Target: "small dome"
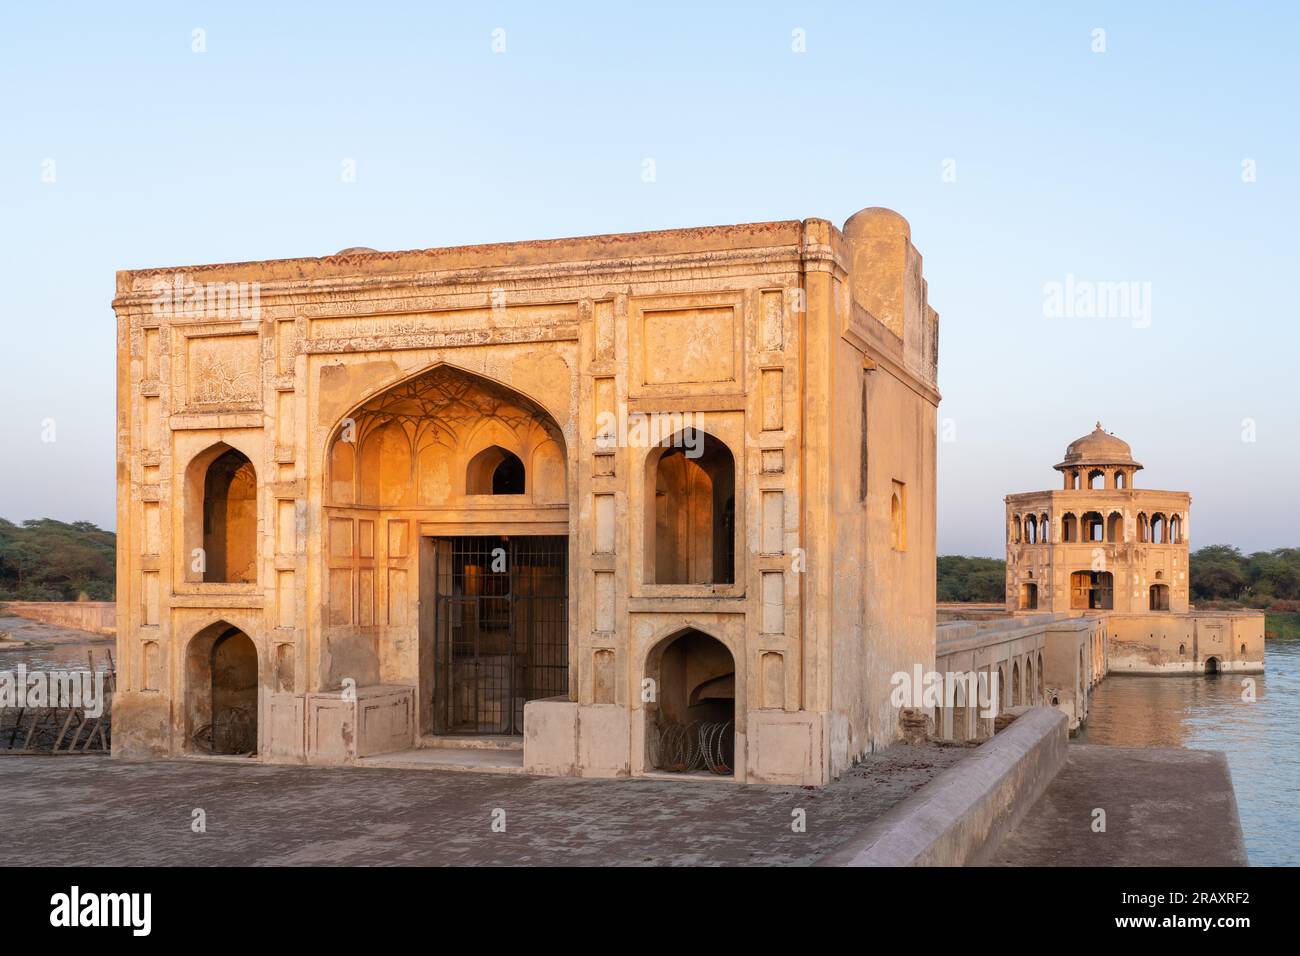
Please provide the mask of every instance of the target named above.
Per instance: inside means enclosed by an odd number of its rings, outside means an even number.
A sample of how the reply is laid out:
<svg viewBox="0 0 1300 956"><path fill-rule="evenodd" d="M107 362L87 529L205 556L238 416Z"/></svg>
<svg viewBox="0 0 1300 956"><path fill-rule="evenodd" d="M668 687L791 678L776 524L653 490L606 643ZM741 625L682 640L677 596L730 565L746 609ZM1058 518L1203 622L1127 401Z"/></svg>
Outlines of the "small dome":
<svg viewBox="0 0 1300 956"><path fill-rule="evenodd" d="M337 256L378 252L374 249L369 247L348 247L334 254Z"/></svg>
<svg viewBox="0 0 1300 956"><path fill-rule="evenodd" d="M877 238L883 236L899 236L910 241L910 225L904 217L893 210L883 207L869 207L859 211L846 220L841 231L847 237L851 239Z"/></svg>
<svg viewBox="0 0 1300 956"><path fill-rule="evenodd" d="M1144 467L1133 459L1129 444L1112 434L1104 431L1099 421L1094 431L1070 443L1067 448L1064 460L1054 467L1059 470L1088 465L1124 465L1139 469Z"/></svg>

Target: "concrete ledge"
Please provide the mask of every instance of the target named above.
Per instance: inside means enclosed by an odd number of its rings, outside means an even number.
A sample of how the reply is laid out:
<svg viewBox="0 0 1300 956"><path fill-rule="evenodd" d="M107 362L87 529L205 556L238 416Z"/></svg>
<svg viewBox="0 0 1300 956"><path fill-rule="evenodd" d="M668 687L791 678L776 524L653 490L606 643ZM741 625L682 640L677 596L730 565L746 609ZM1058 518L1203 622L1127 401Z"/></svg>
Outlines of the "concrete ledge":
<svg viewBox="0 0 1300 956"><path fill-rule="evenodd" d="M817 866L944 866L981 865L990 860L997 845L1044 792L1066 761L1068 744L1067 719L1059 711L1037 707L1026 710L1013 724L942 773L833 852L818 860Z"/></svg>
<svg viewBox="0 0 1300 956"><path fill-rule="evenodd" d="M1249 865L1227 756L1220 751L1071 744L1067 764L1048 787L1042 799L991 856L990 863L1003 866L1216 867ZM1098 809L1105 812L1102 829L1093 827Z"/></svg>

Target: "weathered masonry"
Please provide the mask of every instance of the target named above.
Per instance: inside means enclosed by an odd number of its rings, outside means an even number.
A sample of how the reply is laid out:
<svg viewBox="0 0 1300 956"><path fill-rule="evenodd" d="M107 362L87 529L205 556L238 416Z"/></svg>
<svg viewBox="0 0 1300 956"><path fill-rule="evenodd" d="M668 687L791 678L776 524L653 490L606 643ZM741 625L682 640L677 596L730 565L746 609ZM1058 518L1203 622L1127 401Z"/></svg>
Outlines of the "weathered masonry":
<svg viewBox="0 0 1300 956"><path fill-rule="evenodd" d="M861 754L898 736L889 675L934 660L936 324L907 222L887 209L864 209L839 228L813 220L392 253L353 248L330 257L118 273L118 645L121 663L113 739L119 756L248 752L263 760L332 763L462 739L522 747L525 768L541 773L609 776L699 769L751 781L824 784Z"/></svg>

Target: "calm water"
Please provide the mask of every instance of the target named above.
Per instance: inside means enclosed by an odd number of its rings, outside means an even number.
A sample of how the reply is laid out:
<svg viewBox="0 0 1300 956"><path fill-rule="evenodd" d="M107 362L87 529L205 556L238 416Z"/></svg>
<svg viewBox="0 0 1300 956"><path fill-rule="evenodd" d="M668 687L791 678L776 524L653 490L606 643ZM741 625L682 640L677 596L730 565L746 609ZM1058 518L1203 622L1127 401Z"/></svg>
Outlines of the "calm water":
<svg viewBox="0 0 1300 956"><path fill-rule="evenodd" d="M86 651L93 651L95 670L105 670L108 665L108 652L116 656L116 649L111 641L107 643L69 646L63 645L23 648L0 648L0 671L16 671L19 664L25 664L28 670L87 670L90 666Z"/></svg>
<svg viewBox="0 0 1300 956"><path fill-rule="evenodd" d="M1300 865L1300 640L1266 642L1266 674L1252 676L1256 685L1256 701L1250 704L1242 700L1244 676L1146 677L1110 674L1094 691L1089 721L1079 743L1133 746L1174 746L1227 752L1248 854L1253 866Z"/></svg>

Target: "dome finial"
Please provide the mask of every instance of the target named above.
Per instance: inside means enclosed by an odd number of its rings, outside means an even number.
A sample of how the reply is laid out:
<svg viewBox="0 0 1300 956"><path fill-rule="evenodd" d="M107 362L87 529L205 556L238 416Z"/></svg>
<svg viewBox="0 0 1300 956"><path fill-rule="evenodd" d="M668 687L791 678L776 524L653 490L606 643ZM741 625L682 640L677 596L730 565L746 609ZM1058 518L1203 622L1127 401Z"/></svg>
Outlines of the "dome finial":
<svg viewBox="0 0 1300 956"><path fill-rule="evenodd" d="M1099 420L1095 423L1096 427L1097 432L1098 431L1103 431L1102 426Z"/></svg>

